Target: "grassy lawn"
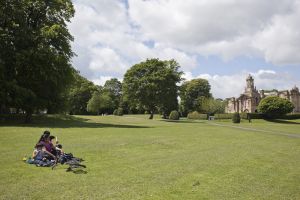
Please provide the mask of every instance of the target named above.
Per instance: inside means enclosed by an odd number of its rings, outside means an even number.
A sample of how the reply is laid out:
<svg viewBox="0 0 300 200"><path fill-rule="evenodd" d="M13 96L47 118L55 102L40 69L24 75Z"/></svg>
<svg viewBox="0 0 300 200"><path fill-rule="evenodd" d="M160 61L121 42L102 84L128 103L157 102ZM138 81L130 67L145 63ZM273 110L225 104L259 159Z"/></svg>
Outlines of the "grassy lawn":
<svg viewBox="0 0 300 200"><path fill-rule="evenodd" d="M88 116L66 117L51 116L46 119L37 120L31 125L19 125L9 124L0 126L0 150L1 154L0 189L0 199L150 199L271 199L300 199L300 133L300 120L269 122L261 120L252 120L252 123L245 122L235 125L228 121L216 121L212 123L204 121L187 121L171 122L158 119L148 120L146 115L117 117L113 116ZM40 168L33 165L24 164L21 160L24 155L30 155L36 142L41 134L45 129L49 129L53 134L58 136L66 152L71 152L76 156L84 158L88 174L74 174L65 171L66 167L61 166L54 170L47 168Z"/></svg>

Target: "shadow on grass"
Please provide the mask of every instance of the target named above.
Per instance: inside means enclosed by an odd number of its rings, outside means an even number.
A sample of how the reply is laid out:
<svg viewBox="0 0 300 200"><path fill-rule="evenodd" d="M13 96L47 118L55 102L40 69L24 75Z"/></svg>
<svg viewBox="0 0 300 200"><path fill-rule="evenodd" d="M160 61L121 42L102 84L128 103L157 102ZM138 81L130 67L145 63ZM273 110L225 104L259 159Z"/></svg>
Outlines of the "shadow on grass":
<svg viewBox="0 0 300 200"><path fill-rule="evenodd" d="M160 121L172 123L204 123L201 121L187 120L172 120L167 119L163 120L160 120ZM207 120L202 120L205 121Z"/></svg>
<svg viewBox="0 0 300 200"><path fill-rule="evenodd" d="M150 128L152 127L146 126L127 125L125 124L115 124L103 123L89 122L89 119L86 119L68 115L51 115L49 116L43 115L39 116L33 116L33 119L31 123L24 123L24 120L19 119L15 120L2 121L0 122L0 126L6 126L27 127L49 128Z"/></svg>
<svg viewBox="0 0 300 200"><path fill-rule="evenodd" d="M265 119L265 121L276 123L287 124L293 124L300 125L300 123L298 122L286 120L278 119Z"/></svg>

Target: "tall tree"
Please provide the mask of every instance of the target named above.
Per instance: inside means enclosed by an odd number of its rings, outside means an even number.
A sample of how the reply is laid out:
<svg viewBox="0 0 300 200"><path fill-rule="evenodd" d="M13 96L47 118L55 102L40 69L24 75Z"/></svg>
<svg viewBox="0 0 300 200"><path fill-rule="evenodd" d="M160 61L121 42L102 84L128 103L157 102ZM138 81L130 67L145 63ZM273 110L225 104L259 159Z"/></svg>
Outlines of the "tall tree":
<svg viewBox="0 0 300 200"><path fill-rule="evenodd" d="M162 109L174 101L177 97L178 86L176 84L180 82L181 78L182 72L179 71L179 66L177 62L173 60L167 61L162 61L158 59L148 59L144 62L142 62L131 67L126 73L124 77L123 86L123 93L125 98L132 104L142 106L146 109L150 111L150 115L149 119L153 119L154 112L158 109Z"/></svg>
<svg viewBox="0 0 300 200"><path fill-rule="evenodd" d="M75 114L88 114L87 106L88 102L92 97L92 96L96 91L101 92L102 90L101 86L97 86L92 82L83 77L78 73L76 73L75 76L75 80L72 85L70 89L68 94L69 108L70 113Z"/></svg>
<svg viewBox="0 0 300 200"><path fill-rule="evenodd" d="M225 111L225 103L224 101L220 99L216 99L204 97L202 96L197 99L198 103L198 108L196 110L201 113L213 114L218 113L224 113Z"/></svg>
<svg viewBox="0 0 300 200"><path fill-rule="evenodd" d="M117 78L113 78L111 79L106 81L103 87L103 90L109 93L110 96L112 100L113 104L113 110L117 109L120 105L121 98L122 92L122 84Z"/></svg>
<svg viewBox="0 0 300 200"><path fill-rule="evenodd" d="M112 110L113 103L109 93L107 92L95 92L92 97L88 102L87 106L87 110L90 112L95 112L98 114L102 112L102 113L108 111L108 110Z"/></svg>
<svg viewBox="0 0 300 200"><path fill-rule="evenodd" d="M181 111L186 114L186 113L197 110L199 107L199 102L201 102L199 98L209 98L212 96L210 92L211 87L209 83L206 79L199 78L197 79L193 79L189 81L184 82L180 88L180 93L181 104L180 102Z"/></svg>
<svg viewBox="0 0 300 200"><path fill-rule="evenodd" d="M46 109L54 111L61 108L61 103L67 88L73 79L73 74L74 70L69 61L73 55L70 43L73 39L67 28L67 24L74 15L74 8L71 0L54 0L50 1L42 0L2 0L0 3L0 66L0 94L3 99L1 102L1 107L6 107L17 106L26 111L28 121L34 110L41 109ZM28 100L35 103L28 104Z"/></svg>

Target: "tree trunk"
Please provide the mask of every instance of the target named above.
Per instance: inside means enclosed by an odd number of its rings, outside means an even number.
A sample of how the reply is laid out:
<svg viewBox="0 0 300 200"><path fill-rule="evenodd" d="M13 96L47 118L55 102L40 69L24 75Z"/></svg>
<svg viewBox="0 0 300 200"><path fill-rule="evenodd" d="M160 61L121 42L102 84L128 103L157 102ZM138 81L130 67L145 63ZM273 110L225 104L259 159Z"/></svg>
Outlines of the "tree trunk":
<svg viewBox="0 0 300 200"><path fill-rule="evenodd" d="M149 119L153 119L154 111L150 111L150 115Z"/></svg>

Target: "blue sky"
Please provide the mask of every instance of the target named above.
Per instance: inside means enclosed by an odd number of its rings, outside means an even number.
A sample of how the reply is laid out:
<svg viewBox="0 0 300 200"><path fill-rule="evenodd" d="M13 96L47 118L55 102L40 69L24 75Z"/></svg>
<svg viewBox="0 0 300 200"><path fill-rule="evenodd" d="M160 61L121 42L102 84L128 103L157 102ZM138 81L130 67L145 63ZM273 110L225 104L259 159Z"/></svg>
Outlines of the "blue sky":
<svg viewBox="0 0 300 200"><path fill-rule="evenodd" d="M258 89L290 89L295 85L300 86L300 28L299 24L300 14L300 0L294 0L209 0L150 0L146 1L138 0L74 0L76 12L75 17L69 25L70 30L75 39L72 45L75 52L78 56L73 59L74 66L86 77L97 84L102 84L112 77L118 77L121 81L124 74L132 65L148 58L173 59L177 60L185 74L187 80L200 77L208 79L212 87L213 96L223 98L236 96L243 92L247 75L252 74Z"/></svg>

